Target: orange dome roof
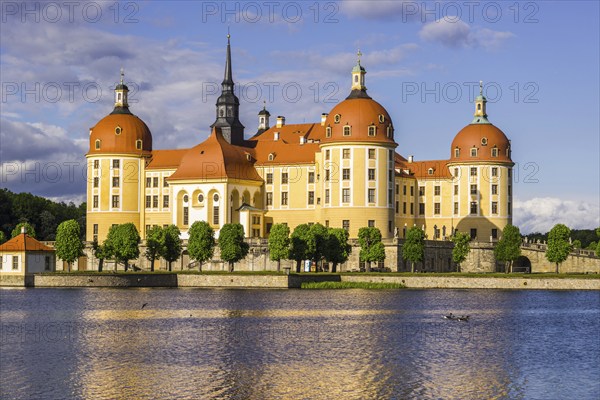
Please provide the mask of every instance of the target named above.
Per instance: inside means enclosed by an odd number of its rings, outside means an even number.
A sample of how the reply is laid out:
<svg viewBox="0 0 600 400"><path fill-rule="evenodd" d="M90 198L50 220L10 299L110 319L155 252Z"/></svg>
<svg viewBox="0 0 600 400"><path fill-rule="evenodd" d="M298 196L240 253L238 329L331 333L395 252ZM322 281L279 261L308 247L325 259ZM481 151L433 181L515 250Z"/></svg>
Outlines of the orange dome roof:
<svg viewBox="0 0 600 400"><path fill-rule="evenodd" d="M510 156L510 141L502 131L490 123L472 123L463 128L455 137L451 146L451 151L450 162L494 161L497 162L507 162L512 163ZM473 156L471 149L477 149Z"/></svg>
<svg viewBox="0 0 600 400"><path fill-rule="evenodd" d="M369 97L365 95L358 97L353 97L352 95L334 107L326 118L325 124L326 134L321 143L325 143L338 141L351 142L377 142L397 145L394 140L393 133L393 126L391 118L385 108L377 102ZM344 126L350 126L349 134L344 135ZM328 132L331 127L331 133Z"/></svg>
<svg viewBox="0 0 600 400"><path fill-rule="evenodd" d="M113 153L141 154L151 152L152 150L152 135L147 125L138 117L132 114L128 112L113 112L99 121L90 131L90 149L88 154Z"/></svg>
<svg viewBox="0 0 600 400"><path fill-rule="evenodd" d="M237 179L263 181L255 169L252 162L253 158L250 153L250 149L233 145L227 142L216 128L213 128L211 135L202 143L190 149L183 157L180 165L176 171L168 180L175 180L198 179L202 181L212 179L222 179L226 178Z"/></svg>

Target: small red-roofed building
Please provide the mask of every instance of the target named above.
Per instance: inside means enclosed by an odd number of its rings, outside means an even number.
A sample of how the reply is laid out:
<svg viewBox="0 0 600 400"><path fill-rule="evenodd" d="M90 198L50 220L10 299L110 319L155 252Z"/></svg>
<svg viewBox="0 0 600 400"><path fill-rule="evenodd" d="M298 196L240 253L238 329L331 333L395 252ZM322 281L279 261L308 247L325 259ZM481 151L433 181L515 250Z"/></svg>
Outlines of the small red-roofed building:
<svg viewBox="0 0 600 400"><path fill-rule="evenodd" d="M53 272L56 268L56 263L55 250L23 232L15 237L0 245L0 286L22 286L32 279L33 274L43 272Z"/></svg>

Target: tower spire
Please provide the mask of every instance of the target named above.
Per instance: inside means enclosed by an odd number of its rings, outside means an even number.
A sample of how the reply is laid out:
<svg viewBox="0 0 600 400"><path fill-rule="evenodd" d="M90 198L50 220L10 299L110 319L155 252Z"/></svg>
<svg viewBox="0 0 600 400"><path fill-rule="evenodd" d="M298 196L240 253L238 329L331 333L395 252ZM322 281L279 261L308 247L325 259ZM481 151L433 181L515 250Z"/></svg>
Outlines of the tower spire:
<svg viewBox="0 0 600 400"><path fill-rule="evenodd" d="M128 107L128 87L124 83L124 70L121 66L120 73L120 82L115 88L115 100L114 109L112 114L130 114Z"/></svg>
<svg viewBox="0 0 600 400"><path fill-rule="evenodd" d="M352 70L352 77L351 92L348 98L369 98L366 92L365 79L366 70L361 64L361 58L363 54L358 48L357 54L357 61L355 65Z"/></svg>
<svg viewBox="0 0 600 400"><path fill-rule="evenodd" d="M228 27L227 41L226 64L225 66L224 79L222 83L222 87L224 91L227 90L233 91L233 86L234 84L232 74L231 52L230 45L230 39L231 35L229 33L229 29Z"/></svg>
<svg viewBox="0 0 600 400"><path fill-rule="evenodd" d="M475 109L474 118L471 124L488 124L490 123L487 118L486 107L487 100L483 94L483 81L479 81L479 94L475 100Z"/></svg>

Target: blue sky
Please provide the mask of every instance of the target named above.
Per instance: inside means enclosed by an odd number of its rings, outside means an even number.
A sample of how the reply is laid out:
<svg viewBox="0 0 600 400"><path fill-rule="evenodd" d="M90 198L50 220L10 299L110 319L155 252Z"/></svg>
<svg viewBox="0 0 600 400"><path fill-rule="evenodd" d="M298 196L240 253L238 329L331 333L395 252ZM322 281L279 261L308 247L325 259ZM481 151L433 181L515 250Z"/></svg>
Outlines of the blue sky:
<svg viewBox="0 0 600 400"><path fill-rule="evenodd" d="M314 122L349 93L349 74L360 47L370 95L387 108L394 122L399 153L419 160L448 158L453 136L473 118L472 100L478 91L477 82L483 80L490 121L503 130L512 141L515 166L515 222L524 232L548 229L558 221L575 228L591 228L600 225L599 196L600 169L599 72L599 3L594 1L497 2L429 2L397 1L283 2L277 1L221 2L164 1L115 3L111 1L71 3L3 2L1 11L0 60L1 83L0 140L1 186L67 201L83 201L85 181L82 175L89 128L112 110L113 89L122 66L132 95L131 110L147 122L153 134L155 149L191 147L206 138L214 118L215 89L222 79L227 29L231 31L234 75L241 103L241 116L248 137L256 131L257 114L265 100L272 115L285 115L288 123Z"/></svg>

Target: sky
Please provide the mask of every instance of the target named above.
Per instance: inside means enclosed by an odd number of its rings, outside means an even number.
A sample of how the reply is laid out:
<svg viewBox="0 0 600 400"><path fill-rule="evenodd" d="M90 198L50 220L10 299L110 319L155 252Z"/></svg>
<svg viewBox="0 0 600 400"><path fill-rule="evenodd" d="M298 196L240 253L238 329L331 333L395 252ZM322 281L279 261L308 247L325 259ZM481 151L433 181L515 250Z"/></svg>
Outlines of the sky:
<svg viewBox="0 0 600 400"><path fill-rule="evenodd" d="M0 3L0 186L16 192L29 192L59 201L85 202L85 157L89 144L89 129L111 112L121 67L130 90L130 110L145 121L152 132L154 149L187 148L204 141L215 116L215 104L222 80L228 29L231 35L233 73L247 138L257 131L257 114L265 103L272 116L284 115L287 123L317 122L350 92L350 73L360 48L369 94L386 108L394 122L398 153L416 160L448 159L453 137L472 120L480 79L488 102L488 118L512 140L514 168L514 223L525 233L548 230L556 223L564 223L573 228L594 228L600 225L600 103L600 62L599 1L428 2L398 1L140 1L38 2L4 1Z"/></svg>

